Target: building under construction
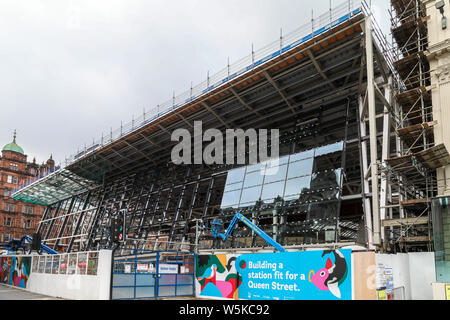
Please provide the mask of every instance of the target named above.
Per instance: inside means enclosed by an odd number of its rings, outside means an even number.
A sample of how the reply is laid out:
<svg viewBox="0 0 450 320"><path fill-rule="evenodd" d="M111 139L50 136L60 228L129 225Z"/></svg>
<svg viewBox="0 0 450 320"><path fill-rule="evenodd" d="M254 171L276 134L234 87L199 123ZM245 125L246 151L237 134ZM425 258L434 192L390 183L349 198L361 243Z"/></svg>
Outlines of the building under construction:
<svg viewBox="0 0 450 320"><path fill-rule="evenodd" d="M110 236L111 218L124 213L126 218L126 235L123 247L158 250L183 251L222 249L233 250L256 250L268 245L251 230L239 228L227 242L214 241L209 231L211 220L220 217L226 225L238 211L288 249L359 246L387 252L434 251L431 199L439 195L438 184L446 179L435 172L449 164L450 160L445 144L433 134L440 123L433 114L432 92L433 88L428 59L427 7L436 8L418 0L391 0L391 16L393 44L386 40L366 3L359 1L347 1L277 41L228 66L199 85L99 139L70 157L62 169L17 190L13 198L47 206L38 230L45 244L62 252L86 251L112 247ZM280 129L280 159L253 165L176 165L171 162L171 152L176 143L171 140L173 131L182 128L193 132L195 121L202 121L203 130L214 128L224 132L228 129ZM277 168L275 175L264 174L273 167Z"/></svg>

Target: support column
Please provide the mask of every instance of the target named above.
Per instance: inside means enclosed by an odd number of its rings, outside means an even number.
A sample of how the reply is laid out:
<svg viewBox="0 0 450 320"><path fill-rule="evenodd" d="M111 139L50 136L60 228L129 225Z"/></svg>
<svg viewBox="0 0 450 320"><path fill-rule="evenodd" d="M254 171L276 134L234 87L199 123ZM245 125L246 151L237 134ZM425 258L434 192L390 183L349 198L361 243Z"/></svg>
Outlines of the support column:
<svg viewBox="0 0 450 320"><path fill-rule="evenodd" d="M389 158L390 158L391 140L391 115L386 105L384 109L383 128L383 133L382 156L382 160L383 162ZM382 172L381 177L380 207L380 221L386 220L388 215L388 211L386 207L388 201L389 191L388 176L386 172ZM391 93L391 89L392 79L389 79L388 83L385 87L385 96L386 100L390 105L392 102ZM383 244L386 238L385 229L386 228L382 228L381 237Z"/></svg>
<svg viewBox="0 0 450 320"><path fill-rule="evenodd" d="M361 150L362 184L363 208L364 210L367 233L368 249L370 250L374 249L373 246L373 234L372 213L370 199L367 195L370 189L368 179L364 178L368 176L368 162L367 143L365 140L361 142ZM363 118L358 116L360 125L360 138L367 136L366 124ZM359 115L363 114L364 106L363 98L359 95Z"/></svg>
<svg viewBox="0 0 450 320"><path fill-rule="evenodd" d="M381 245L381 237L379 205L379 199L378 170L377 163L378 159L377 142L376 113L375 87L374 78L374 62L373 49L372 26L372 22L370 17L366 17L365 25L367 68L367 96L369 125L371 168L372 199L373 221L373 244L377 246Z"/></svg>

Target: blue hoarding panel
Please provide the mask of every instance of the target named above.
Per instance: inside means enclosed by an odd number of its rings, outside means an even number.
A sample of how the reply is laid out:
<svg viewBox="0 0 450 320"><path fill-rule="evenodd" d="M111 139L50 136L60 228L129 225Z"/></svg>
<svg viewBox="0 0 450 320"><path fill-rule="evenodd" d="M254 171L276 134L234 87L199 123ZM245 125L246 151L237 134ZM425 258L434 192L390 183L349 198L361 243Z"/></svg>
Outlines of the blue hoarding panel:
<svg viewBox="0 0 450 320"><path fill-rule="evenodd" d="M242 277L242 283L239 287L239 298L246 300L352 300L351 273L351 250L343 250L316 251L241 255L236 262L237 271Z"/></svg>

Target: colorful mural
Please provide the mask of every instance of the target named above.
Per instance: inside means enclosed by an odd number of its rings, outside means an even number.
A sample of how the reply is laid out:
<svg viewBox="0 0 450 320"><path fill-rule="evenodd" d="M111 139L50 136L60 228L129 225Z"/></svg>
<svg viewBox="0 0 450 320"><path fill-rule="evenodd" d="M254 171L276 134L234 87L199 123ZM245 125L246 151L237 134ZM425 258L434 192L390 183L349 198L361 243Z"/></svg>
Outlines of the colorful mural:
<svg viewBox="0 0 450 320"><path fill-rule="evenodd" d="M238 257L236 261L237 273L241 275L243 280L239 288L239 298L251 300L352 300L351 273L351 250L336 250L258 254L247 254Z"/></svg>
<svg viewBox="0 0 450 320"><path fill-rule="evenodd" d="M0 283L22 288L26 288L31 269L31 263L32 257L6 256L4 257L0 257Z"/></svg>
<svg viewBox="0 0 450 320"><path fill-rule="evenodd" d="M239 297L238 287L242 282L242 277L237 274L235 265L237 257L233 255L198 255L196 261L196 280L197 291L201 297L219 298L226 299L233 299L237 300Z"/></svg>

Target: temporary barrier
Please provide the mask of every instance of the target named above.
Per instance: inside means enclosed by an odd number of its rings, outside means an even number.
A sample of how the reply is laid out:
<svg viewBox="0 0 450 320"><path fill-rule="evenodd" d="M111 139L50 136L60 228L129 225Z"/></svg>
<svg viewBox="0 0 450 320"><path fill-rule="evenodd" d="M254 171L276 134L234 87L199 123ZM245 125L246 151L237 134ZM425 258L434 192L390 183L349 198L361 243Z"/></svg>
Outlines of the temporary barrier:
<svg viewBox="0 0 450 320"><path fill-rule="evenodd" d="M187 252L169 252L151 251L131 249L119 249L115 251L113 265L113 274L111 290L111 299L115 300L124 299L153 299L165 297L194 296L194 254Z"/></svg>
<svg viewBox="0 0 450 320"><path fill-rule="evenodd" d="M109 299L111 260L111 250L102 250L100 251L82 252L66 254L33 256L32 260L31 273L27 285L27 290L33 292L61 298L79 300L105 300Z"/></svg>

